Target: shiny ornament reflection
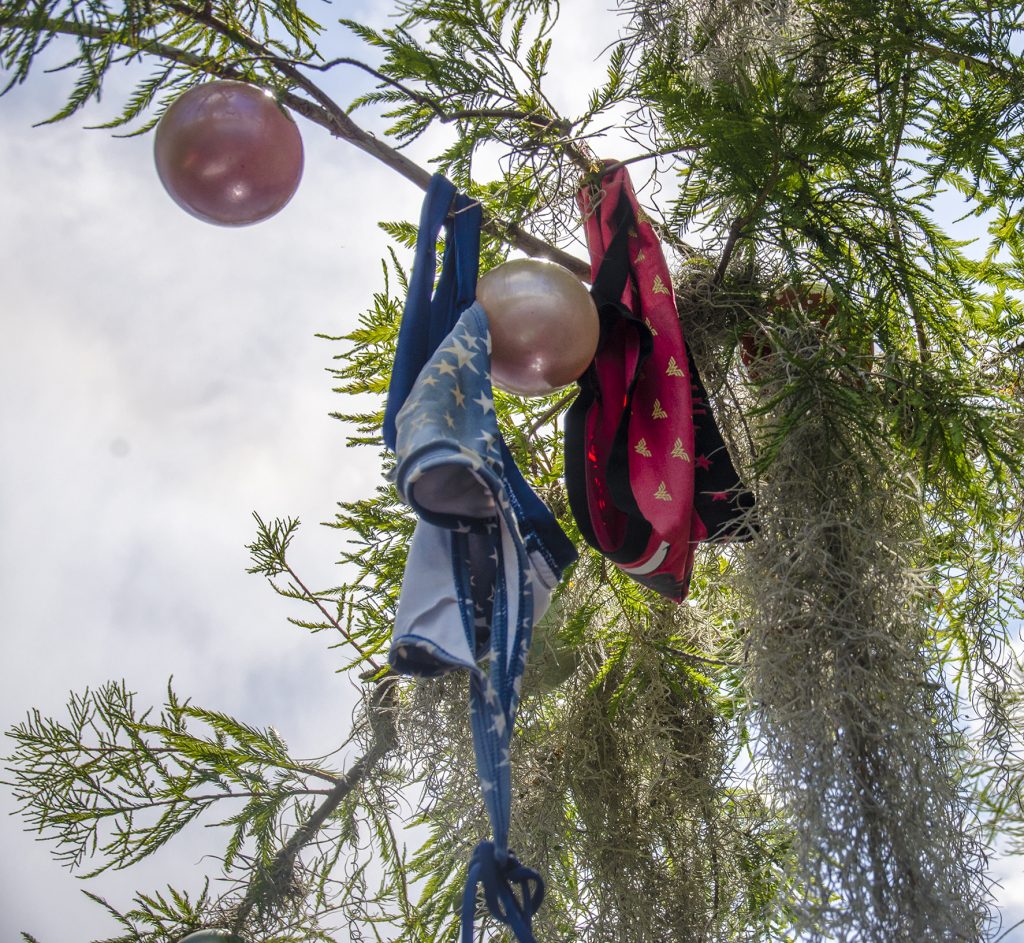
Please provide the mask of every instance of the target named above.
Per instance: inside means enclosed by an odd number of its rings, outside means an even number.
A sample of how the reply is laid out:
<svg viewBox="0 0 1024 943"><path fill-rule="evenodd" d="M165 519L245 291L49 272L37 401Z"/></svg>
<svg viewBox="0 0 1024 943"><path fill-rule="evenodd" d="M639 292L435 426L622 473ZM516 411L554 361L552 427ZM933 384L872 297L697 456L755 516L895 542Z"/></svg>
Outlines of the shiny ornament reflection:
<svg viewBox="0 0 1024 943"><path fill-rule="evenodd" d="M553 262L534 259L520 259L502 263L480 278L476 297L488 315L492 345L492 381L499 389L526 396L546 395L576 380L592 361L598 344L599 322L595 304L583 283L566 268Z"/></svg>
<svg viewBox="0 0 1024 943"><path fill-rule="evenodd" d="M181 939L178 943L247 943L244 939L226 929L216 928L200 929L192 933Z"/></svg>
<svg viewBox="0 0 1024 943"><path fill-rule="evenodd" d="M272 96L255 86L233 81L213 81L188 90L169 107L157 126L154 149L158 176L169 194L179 206L203 221L223 226L242 226L265 220L280 211L293 196L301 179L303 167L303 147L297 125Z"/></svg>

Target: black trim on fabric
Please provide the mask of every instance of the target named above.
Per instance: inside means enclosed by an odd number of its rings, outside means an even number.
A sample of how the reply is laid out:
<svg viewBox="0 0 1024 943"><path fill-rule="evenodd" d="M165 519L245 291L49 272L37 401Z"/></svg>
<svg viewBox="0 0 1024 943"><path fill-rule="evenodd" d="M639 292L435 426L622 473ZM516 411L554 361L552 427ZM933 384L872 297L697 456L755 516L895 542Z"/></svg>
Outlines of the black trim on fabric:
<svg viewBox="0 0 1024 943"><path fill-rule="evenodd" d="M636 225L635 214L627 198L621 195L613 215L616 231L606 250L591 290L599 313L601 338L599 349L605 344L616 326L624 324L636 331L639 343L637 364L626 390L626 397L613 440L607 465L603 470L609 495L614 505L625 517L625 528L621 544L614 549L600 546L593 527L587 494L587 466L586 417L593 404L601 401L600 384L593 363L579 380L580 392L567 411L565 421L565 478L569 504L585 541L613 562L626 565L636 562L647 548L653 531L652 525L640 511L629 478L628 432L634 394L642 368L654 349L651 330L620 301L632 272L627 248L630 228Z"/></svg>
<svg viewBox="0 0 1024 943"><path fill-rule="evenodd" d="M710 467L695 469L694 494L694 513L699 517L707 532L706 541L711 543L748 541L753 537L758 525L752 510L755 505L755 497L745 486L736 470L714 416L707 392L688 346L687 354L694 404L699 400L702 406L701 410L694 409L694 457L703 456L710 460Z"/></svg>
<svg viewBox="0 0 1024 943"><path fill-rule="evenodd" d="M570 509L584 539L593 548L603 552L592 525L587 494L585 429L587 413L597 398L596 389L596 380L591 377L593 370L592 364L577 382L580 388L579 393L567 409L564 420L564 470L567 498Z"/></svg>

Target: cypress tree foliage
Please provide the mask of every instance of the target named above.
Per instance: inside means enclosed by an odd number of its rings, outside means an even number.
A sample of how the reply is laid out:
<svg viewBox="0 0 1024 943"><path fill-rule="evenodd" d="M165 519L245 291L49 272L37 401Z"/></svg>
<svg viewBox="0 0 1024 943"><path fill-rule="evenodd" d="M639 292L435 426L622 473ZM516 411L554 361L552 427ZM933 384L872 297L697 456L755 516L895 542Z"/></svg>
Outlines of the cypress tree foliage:
<svg viewBox="0 0 1024 943"><path fill-rule="evenodd" d="M152 68L109 125L144 132L182 89L213 74L268 86L293 110L423 186L430 175L396 148L421 138L434 144L437 166L485 207L485 267L514 248L558 258L578 271L574 190L594 172L606 127L631 140L656 184L654 216L673 255L681 317L737 462L758 497L759 535L748 545L701 550L688 604L670 608L585 551L537 631L515 743L513 840L547 876L551 893L538 918L541 938L592 941L737 941L791 938L876 941L983 940L994 933L984 858L996 837L1023 834L1020 669L1014 649L1022 586L1021 532L1024 215L1022 18L1016 4L877 0L622 0L605 80L578 115L561 115L545 89L559 4L551 0L401 0L387 29L342 21L367 48L364 59L330 57L312 12L287 2L0 2L0 59L12 85L29 79L41 51L68 36L76 82L58 121L97 97L111 67L140 59ZM351 939L452 940L468 852L485 830L460 679L408 684L383 667L413 520L385 485L339 510L334 524L357 577L344 587L311 591L288 563L295 520L256 521L252 569L305 610L296 623L339 640L367 685L345 764L293 758L279 735L195 706L170 690L159 714L138 708L123 682L73 697L63 721L33 714L11 734L10 783L27 816L71 868L128 868L207 814L224 826L223 891L141 893L125 912L104 901L127 943L172 941L201 925L228 926L254 940ZM339 393L383 394L407 278L397 250L385 262L372 308L332 339ZM496 395L498 417L518 463L570 531L557 426L567 396L527 401ZM934 210L950 194L988 229L984 245L968 247ZM369 72L377 87L352 103L333 100L318 81L326 70ZM380 412L342 406L354 446L380 450ZM406 848L400 811L412 793L426 841ZM360 108L384 112L391 125L384 141L358 127ZM399 250L416 238L409 223L383 224Z"/></svg>

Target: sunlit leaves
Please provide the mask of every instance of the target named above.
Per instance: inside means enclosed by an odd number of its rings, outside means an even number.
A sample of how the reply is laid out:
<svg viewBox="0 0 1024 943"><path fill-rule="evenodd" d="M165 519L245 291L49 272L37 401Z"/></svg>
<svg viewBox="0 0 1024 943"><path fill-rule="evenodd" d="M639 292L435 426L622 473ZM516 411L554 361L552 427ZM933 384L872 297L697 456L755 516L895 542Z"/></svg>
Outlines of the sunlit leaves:
<svg viewBox="0 0 1024 943"><path fill-rule="evenodd" d="M384 27L342 21L365 49L376 84L352 104L381 114L397 147L429 144L434 163L496 219L484 240L484 269L505 258L502 223L517 223L562 245L579 235L573 198L606 123L664 162L647 165L676 176L660 195L666 240L682 229L695 244L677 286L685 329L750 446L743 473L756 490L773 481L780 497L761 534L792 528L793 547L764 561L766 577L744 598L737 588L756 551L735 547L700 550L687 607L667 607L583 545L565 503L559 418L572 392L532 401L496 394L498 419L517 462L581 547L581 559L559 591L550 638L571 651L570 671L548 689L528 673L517 758L517 824L555 878L543 916L552 939L682 939L683 915L701 914L702 934L737 941L790 935L802 901L793 877L795 823L729 772L742 747L756 748L750 634L772 591L793 600L794 617L770 623L769 656L795 640L833 666L826 606L859 600L847 623L875 658L904 629L933 673L907 682L908 705L930 705L929 685L948 679L952 700L934 699L935 730L953 701L968 734L968 709L982 711L982 735L951 743L959 755L973 749L980 813L1013 838L1022 835L1019 684L1012 647L1022 588L1021 502L1024 371L1024 117L1019 3L819 1L723 4L683 0L629 0L603 78L578 114L560 115L548 93L557 3L540 0L404 0ZM139 860L215 807L225 836L224 868L256 871L268 913L308 898L303 928L281 922L261 940L321 937L317 914L350 905L365 931L417 943L454 939L467 844L484 826L466 731L462 690L442 685L403 689L401 711L411 755L330 811L326 835L305 864L267 869L341 772L295 761L278 735L170 697L160 718L138 712L119 685L73 699L66 722L33 715L14 732L17 798L69 865L121 868ZM71 34L72 89L57 121L98 98L112 67L141 57L152 64L109 125L145 129L176 94L208 73L292 88L299 63L333 68L316 24L292 2L0 2L0 60L10 82L23 82L60 31ZM360 673L383 675L414 518L387 481L335 511L346 584L311 592L287 559L298 521L257 518L251 568L300 609L292 623L334 638ZM392 465L378 434L408 278L393 251L359 320L340 315L331 370L351 444L370 447L386 475ZM191 929L212 904L172 892L141 896L118 920L128 940ZM401 784L435 777L421 821L432 837L411 855L393 830ZM777 302L779 289L826 283L836 299L823 310ZM975 246L936 212L946 189L963 197L962 217L983 233ZM751 332L765 341L757 362L736 368L735 340ZM893 703L906 671L880 693L851 659L879 711ZM402 250L415 245L415 226L403 221L382 227ZM828 468L810 489L798 475L812 455ZM891 498L913 539L875 540L898 517ZM378 885L368 879L367 847L384 863ZM614 897L640 874L644 897ZM826 745L840 744L846 728L824 732ZM903 598L905 624L888 619ZM795 764L794 783L817 772Z"/></svg>

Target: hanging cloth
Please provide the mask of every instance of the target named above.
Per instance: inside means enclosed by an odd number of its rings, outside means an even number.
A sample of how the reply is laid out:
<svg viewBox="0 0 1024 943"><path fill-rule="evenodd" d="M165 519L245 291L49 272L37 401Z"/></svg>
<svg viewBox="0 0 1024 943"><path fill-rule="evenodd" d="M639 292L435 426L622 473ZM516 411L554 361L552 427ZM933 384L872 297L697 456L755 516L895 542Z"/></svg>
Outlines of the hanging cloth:
<svg viewBox="0 0 1024 943"><path fill-rule="evenodd" d="M683 339L668 266L650 222L640 208L625 166L603 176L597 191L588 186L579 191L578 202L583 213L593 275L592 293L600 315L601 335L594 361L579 381L580 393L567 411L565 429L566 484L569 503L585 540L638 582L675 601L686 597L697 542L748 538L753 496L740 482L708 406L706 393Z"/></svg>
<svg viewBox="0 0 1024 943"><path fill-rule="evenodd" d="M471 722L478 773L493 840L480 842L473 854L463 898L462 940L472 943L478 886L482 885L487 909L523 943L534 943L530 920L543 899L543 882L536 872L521 865L508 847L511 798L509 748L532 631L565 568L576 559L576 551L550 512L521 476L497 428L490 378L490 336L486 312L474 301L481 211L441 176L434 177L425 200L385 417L384 436L398 456L393 478L400 496L419 516L409 551L389 659L399 673L428 677L462 669L469 674ZM446 244L441 276L431 298L437 235L446 226Z"/></svg>

